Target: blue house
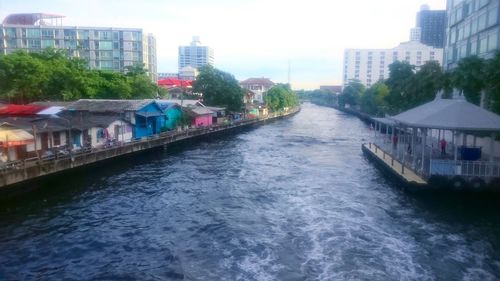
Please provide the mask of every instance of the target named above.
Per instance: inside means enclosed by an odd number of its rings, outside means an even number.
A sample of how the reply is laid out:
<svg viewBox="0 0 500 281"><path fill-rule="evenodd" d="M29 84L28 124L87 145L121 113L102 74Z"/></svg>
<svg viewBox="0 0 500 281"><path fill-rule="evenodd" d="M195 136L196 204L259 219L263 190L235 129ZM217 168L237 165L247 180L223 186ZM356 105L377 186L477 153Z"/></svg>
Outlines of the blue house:
<svg viewBox="0 0 500 281"><path fill-rule="evenodd" d="M165 114L158 104L153 99L139 100L115 100L93 99L80 99L67 107L67 112L70 112L74 115L82 116L85 120L85 114L109 116L110 115L117 116L126 121L131 122L133 129L133 138L141 138L161 133L165 128Z"/></svg>
<svg viewBox="0 0 500 281"><path fill-rule="evenodd" d="M173 130L178 126L183 113L182 112L181 106L176 102L165 100L158 100L156 101L160 107L163 111L166 117L165 123L165 127L169 130Z"/></svg>

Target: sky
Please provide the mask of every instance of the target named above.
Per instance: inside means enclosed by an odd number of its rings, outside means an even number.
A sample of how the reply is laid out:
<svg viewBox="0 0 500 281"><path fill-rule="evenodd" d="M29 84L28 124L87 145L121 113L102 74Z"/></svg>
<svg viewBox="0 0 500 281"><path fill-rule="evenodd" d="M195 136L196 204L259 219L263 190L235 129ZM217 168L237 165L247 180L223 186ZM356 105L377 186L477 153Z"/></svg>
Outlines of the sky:
<svg viewBox="0 0 500 281"><path fill-rule="evenodd" d="M79 0L0 0L0 20L10 13L52 13L64 15L63 25L141 28L154 34L157 40L158 72L177 72L178 46L189 45L193 36L199 36L202 44L212 47L215 53L215 67L232 74L239 80L255 77L266 77L277 83L287 83L290 68L290 81L294 89L313 89L323 85L340 85L342 81L342 71L343 53L346 48L392 48L409 39L410 29L415 26L416 14L424 3L434 10L445 9L447 0L255 0Z"/></svg>

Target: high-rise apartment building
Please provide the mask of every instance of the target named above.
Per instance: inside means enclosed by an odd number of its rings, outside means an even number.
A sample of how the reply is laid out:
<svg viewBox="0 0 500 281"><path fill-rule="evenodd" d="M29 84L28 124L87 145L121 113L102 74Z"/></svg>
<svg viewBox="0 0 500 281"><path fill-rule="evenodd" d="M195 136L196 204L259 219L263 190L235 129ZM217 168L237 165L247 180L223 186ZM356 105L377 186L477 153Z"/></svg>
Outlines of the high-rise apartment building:
<svg viewBox="0 0 500 281"><path fill-rule="evenodd" d="M403 42L398 46L392 49L346 49L344 55L343 86L345 87L350 80L354 79L358 80L366 86L370 86L380 80L388 79L389 75L389 65L396 61L406 61L418 67L432 60L438 61L441 65L443 56L443 49L437 48L423 44L417 41Z"/></svg>
<svg viewBox="0 0 500 281"><path fill-rule="evenodd" d="M0 54L8 54L20 49L29 52L38 52L46 48L62 49L67 50L69 56L82 58L87 61L90 68L95 69L124 72L127 66L131 66L135 64L143 64L152 80L157 81L156 38L151 34L144 33L142 29L134 28L88 27L62 26L62 20L64 16L50 14L35 13L31 14L12 14L6 17L0 27Z"/></svg>
<svg viewBox="0 0 500 281"><path fill-rule="evenodd" d="M416 22L416 27L420 29L420 42L427 45L432 46L436 48L444 48L444 42L446 22L446 10L430 10L428 5L422 5L421 10L417 13Z"/></svg>
<svg viewBox="0 0 500 281"><path fill-rule="evenodd" d="M202 46L198 36L193 36L191 44L188 46L179 46L178 69L180 73L185 66L190 66L197 69L198 68L205 65L214 65L214 50L207 46Z"/></svg>
<svg viewBox="0 0 500 281"><path fill-rule="evenodd" d="M483 58L491 58L500 47L500 0L447 0L447 23L444 68L448 70L456 67L459 60L467 56L476 55Z"/></svg>

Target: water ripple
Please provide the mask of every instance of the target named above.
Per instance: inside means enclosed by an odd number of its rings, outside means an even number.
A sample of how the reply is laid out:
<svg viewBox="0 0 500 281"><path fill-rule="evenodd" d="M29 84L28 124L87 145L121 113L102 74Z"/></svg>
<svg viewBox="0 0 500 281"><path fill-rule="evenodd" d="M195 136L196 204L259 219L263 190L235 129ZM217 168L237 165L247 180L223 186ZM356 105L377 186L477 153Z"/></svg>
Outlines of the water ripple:
<svg viewBox="0 0 500 281"><path fill-rule="evenodd" d="M127 161L114 161L108 169L93 170L70 185L51 186L52 193L43 192L31 199L0 211L0 280L316 280L494 280L500 278L500 212L497 205L493 208L466 208L463 201L456 204L433 198L418 198L407 194L390 181L362 156L359 145L372 137L369 128L357 119L330 109L306 104L298 115L229 137L171 148L166 152L157 151L138 155Z"/></svg>

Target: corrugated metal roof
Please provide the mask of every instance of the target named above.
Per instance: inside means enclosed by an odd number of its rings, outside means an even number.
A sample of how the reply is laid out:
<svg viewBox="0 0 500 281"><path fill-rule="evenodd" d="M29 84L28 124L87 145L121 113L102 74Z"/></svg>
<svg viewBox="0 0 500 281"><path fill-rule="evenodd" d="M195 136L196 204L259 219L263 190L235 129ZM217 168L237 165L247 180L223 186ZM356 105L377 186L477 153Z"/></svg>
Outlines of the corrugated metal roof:
<svg viewBox="0 0 500 281"><path fill-rule="evenodd" d="M156 100L157 103L167 102L172 103L176 103L180 106L182 102L182 106L186 107L187 106L200 106L204 107L204 105L198 100L190 100L186 99L182 100L178 99L169 99L167 100Z"/></svg>
<svg viewBox="0 0 500 281"><path fill-rule="evenodd" d="M94 99L80 99L72 104L67 106L67 110L87 111L92 112L111 112L118 113L126 111L137 111L151 103L155 102L153 99L135 100L116 100Z"/></svg>
<svg viewBox="0 0 500 281"><path fill-rule="evenodd" d="M203 115L210 114L210 116L213 112L210 110L206 108L197 106L198 107L189 107L189 110L196 114L197 115Z"/></svg>
<svg viewBox="0 0 500 281"><path fill-rule="evenodd" d="M456 130L473 131L500 131L500 116L468 102L462 98L456 99L437 99L389 118L405 126L414 127Z"/></svg>

